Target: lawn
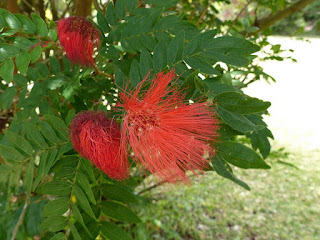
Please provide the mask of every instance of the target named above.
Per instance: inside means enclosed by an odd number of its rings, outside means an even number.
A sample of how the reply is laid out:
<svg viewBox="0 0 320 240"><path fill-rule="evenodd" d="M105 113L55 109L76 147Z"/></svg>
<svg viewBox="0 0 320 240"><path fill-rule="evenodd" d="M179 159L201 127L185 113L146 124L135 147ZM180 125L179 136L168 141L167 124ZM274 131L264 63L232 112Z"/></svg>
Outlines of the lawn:
<svg viewBox="0 0 320 240"><path fill-rule="evenodd" d="M155 189L144 195L154 199L148 208L146 218L154 225L150 229L152 233L151 238L156 239L266 239L320 239L320 216L319 212L320 182L320 169L318 163L320 159L320 150L305 152L297 150L290 150L288 154L281 149L274 151L268 161L272 166L272 170L236 170L238 177L248 183L252 190L248 191L229 181L220 177L214 173L210 173L195 179L193 186L177 186L173 187L163 186ZM294 164L297 168L282 164L277 161L286 161ZM279 149L279 145L273 148Z"/></svg>

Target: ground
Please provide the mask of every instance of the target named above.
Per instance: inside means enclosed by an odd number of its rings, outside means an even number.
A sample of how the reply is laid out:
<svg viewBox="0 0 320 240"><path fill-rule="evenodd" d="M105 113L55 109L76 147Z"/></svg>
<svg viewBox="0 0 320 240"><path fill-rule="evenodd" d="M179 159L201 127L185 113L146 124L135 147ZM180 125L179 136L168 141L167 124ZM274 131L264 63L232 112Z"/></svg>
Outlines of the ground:
<svg viewBox="0 0 320 240"><path fill-rule="evenodd" d="M319 206L320 190L320 129L318 124L320 116L318 104L320 96L319 61L317 59L320 52L320 39L312 39L308 42L286 38L271 38L272 43L279 43L288 48L294 49L293 57L297 58L298 64L290 61L263 63L265 70L277 79L277 83L271 85L261 82L251 86L245 92L251 96L271 101L270 116L266 120L273 132L276 139L273 143L273 153L267 161L272 166L271 170L244 170L236 169L236 175L249 184L252 190L250 192L213 173L207 174L195 180L192 186L161 187L153 190L149 196L155 199L153 205L148 206L148 215L144 214L156 230L148 237L154 239L242 239L295 239L312 240L320 239L320 210ZM293 163L297 168L281 163L281 161Z"/></svg>

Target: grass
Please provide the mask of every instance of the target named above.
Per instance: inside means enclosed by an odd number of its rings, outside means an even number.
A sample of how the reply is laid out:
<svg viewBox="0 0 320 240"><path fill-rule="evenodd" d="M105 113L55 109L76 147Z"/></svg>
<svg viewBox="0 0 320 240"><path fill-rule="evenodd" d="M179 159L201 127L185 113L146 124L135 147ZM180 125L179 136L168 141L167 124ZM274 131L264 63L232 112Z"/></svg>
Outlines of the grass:
<svg viewBox="0 0 320 240"><path fill-rule="evenodd" d="M269 160L272 170L246 170L236 169L235 173L241 179L248 183L252 190L248 191L235 184L212 173L207 174L196 180L192 186L158 187L145 195L155 199L142 216L153 225L149 238L154 239L199 239L203 240L222 239L252 239L256 240L269 239L301 239L305 240L320 239L320 214L319 210L320 188L320 150L305 152L294 149L289 155L280 150L273 153ZM297 169L281 163L277 161L287 161L298 167Z"/></svg>

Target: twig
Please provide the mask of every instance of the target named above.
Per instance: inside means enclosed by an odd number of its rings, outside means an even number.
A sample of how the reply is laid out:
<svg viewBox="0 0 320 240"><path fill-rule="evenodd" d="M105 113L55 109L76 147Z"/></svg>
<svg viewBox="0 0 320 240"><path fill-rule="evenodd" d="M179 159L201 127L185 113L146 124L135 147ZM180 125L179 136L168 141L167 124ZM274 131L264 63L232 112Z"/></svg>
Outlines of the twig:
<svg viewBox="0 0 320 240"><path fill-rule="evenodd" d="M211 4L211 1L209 1L208 4L201 14L197 22L196 21L196 26L199 26L200 23L208 10Z"/></svg>
<svg viewBox="0 0 320 240"><path fill-rule="evenodd" d="M244 11L249 5L249 3L250 5L253 0L248 0L250 1L247 1L246 5L243 7L237 15L235 19L233 20L234 24L240 17Z"/></svg>
<svg viewBox="0 0 320 240"><path fill-rule="evenodd" d="M103 72L95 66L94 67L94 68L96 71L98 75L102 75L107 77L113 80L114 80L114 76L110 74Z"/></svg>
<svg viewBox="0 0 320 240"><path fill-rule="evenodd" d="M17 223L16 224L14 229L12 233L11 240L15 240L16 238L17 233L21 224L23 223L24 217L26 213L27 208L29 203L29 198L27 198L24 205L23 209L20 215Z"/></svg>

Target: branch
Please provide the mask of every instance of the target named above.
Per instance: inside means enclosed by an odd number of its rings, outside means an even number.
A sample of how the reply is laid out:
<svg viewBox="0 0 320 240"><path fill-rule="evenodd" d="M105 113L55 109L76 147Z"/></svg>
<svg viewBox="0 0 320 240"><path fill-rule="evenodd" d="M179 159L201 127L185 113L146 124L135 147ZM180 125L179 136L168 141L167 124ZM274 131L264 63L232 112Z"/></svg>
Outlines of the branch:
<svg viewBox="0 0 320 240"><path fill-rule="evenodd" d="M198 26L199 26L200 23L208 10L211 4L211 1L209 1L208 4L201 14L198 20L195 25Z"/></svg>
<svg viewBox="0 0 320 240"><path fill-rule="evenodd" d="M11 237L11 240L15 240L20 226L23 222L24 218L29 202L29 198L27 198L24 205L23 209L20 215L17 223L16 224Z"/></svg>
<svg viewBox="0 0 320 240"><path fill-rule="evenodd" d="M275 14L264 18L257 21L255 25L258 27L259 27L259 31L261 31L267 28L280 20L281 20L293 14L294 13L299 11L311 3L315 1L313 0L300 0L298 1L289 7Z"/></svg>
<svg viewBox="0 0 320 240"><path fill-rule="evenodd" d="M235 23L240 17L244 11L249 5L254 0L248 0L244 7L242 8L233 21Z"/></svg>

